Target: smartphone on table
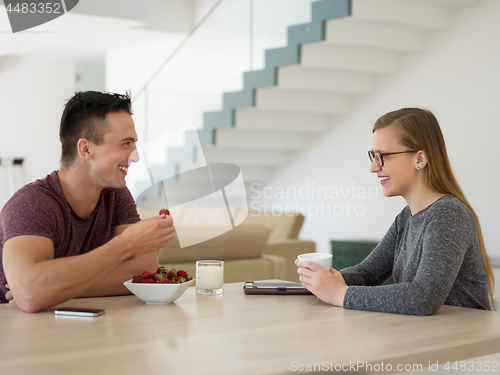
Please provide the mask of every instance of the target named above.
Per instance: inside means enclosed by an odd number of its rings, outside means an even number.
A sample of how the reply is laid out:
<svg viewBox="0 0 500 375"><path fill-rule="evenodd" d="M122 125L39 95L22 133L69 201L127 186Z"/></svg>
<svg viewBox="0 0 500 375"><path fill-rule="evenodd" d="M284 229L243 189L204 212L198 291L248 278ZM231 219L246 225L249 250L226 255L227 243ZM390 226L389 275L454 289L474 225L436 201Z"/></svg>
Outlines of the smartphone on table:
<svg viewBox="0 0 500 375"><path fill-rule="evenodd" d="M64 308L59 308L54 311L55 315L66 315L73 316L90 317L94 317L102 315L106 312L105 311L104 309L81 308L66 307L62 307Z"/></svg>

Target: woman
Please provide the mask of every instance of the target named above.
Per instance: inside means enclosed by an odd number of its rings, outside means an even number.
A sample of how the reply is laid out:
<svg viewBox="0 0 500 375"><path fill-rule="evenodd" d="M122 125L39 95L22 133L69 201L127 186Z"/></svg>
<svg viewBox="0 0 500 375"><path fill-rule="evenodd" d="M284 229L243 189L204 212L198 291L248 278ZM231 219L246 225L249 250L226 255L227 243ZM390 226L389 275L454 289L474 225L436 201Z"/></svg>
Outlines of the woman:
<svg viewBox="0 0 500 375"><path fill-rule="evenodd" d="M373 149L368 153L371 162L370 171L378 176L385 196L402 196L407 203L382 240L367 258L358 265L338 271L333 268L329 271L311 262L297 262L301 282L307 289L326 302L349 309L417 315L432 315L444 304L488 310L494 283L492 269L485 248L478 218L465 197L452 172L443 136L436 118L430 111L416 108L405 108L385 114L377 120L373 129ZM392 274L396 284L382 285Z"/></svg>

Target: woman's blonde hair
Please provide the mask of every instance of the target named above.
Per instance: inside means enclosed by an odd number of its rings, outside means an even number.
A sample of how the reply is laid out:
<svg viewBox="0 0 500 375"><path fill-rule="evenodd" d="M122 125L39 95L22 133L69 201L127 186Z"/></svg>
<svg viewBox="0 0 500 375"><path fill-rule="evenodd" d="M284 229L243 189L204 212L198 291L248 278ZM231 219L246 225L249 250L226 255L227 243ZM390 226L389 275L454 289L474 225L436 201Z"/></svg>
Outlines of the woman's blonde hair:
<svg viewBox="0 0 500 375"><path fill-rule="evenodd" d="M410 150L423 150L427 158L427 165L424 169L424 178L427 184L439 193L455 195L458 198L467 206L474 216L479 244L483 255L483 267L487 277L490 297L493 295L494 279L492 267L487 253L485 248L483 236L477 215L466 198L453 173L449 160L444 139L438 122L435 116L428 110L416 108L403 108L386 114L380 117L376 122L373 128L373 132L379 129L391 126L399 133L400 142Z"/></svg>

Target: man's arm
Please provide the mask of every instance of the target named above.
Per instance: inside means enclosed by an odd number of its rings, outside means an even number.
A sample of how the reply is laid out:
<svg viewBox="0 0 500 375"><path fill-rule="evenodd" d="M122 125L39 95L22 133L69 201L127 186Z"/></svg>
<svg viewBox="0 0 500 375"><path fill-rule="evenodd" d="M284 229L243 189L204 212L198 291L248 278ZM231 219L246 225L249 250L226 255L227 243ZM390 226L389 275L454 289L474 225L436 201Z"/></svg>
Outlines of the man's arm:
<svg viewBox="0 0 500 375"><path fill-rule="evenodd" d="M173 236L174 227L170 216L158 216L129 226L120 228L122 232L104 245L86 254L64 258L54 259L54 250L53 243L50 239L40 236L20 236L11 238L5 242L3 250L3 262L5 274L12 294L18 306L26 312L36 312L48 307L56 305L75 297L84 295L90 289L106 282L100 280L115 269L125 273L145 264L152 264L151 260L156 254L156 250L166 245ZM135 258L141 259L136 262L129 262ZM103 293L108 287L100 289Z"/></svg>
<svg viewBox="0 0 500 375"><path fill-rule="evenodd" d="M156 252L152 252L147 254L136 256L121 263L114 269L103 275L93 284L78 297L92 297L117 295L132 294L122 283L136 275L141 274L145 271L151 272L155 272L159 266ZM126 230L131 224L127 224L125 225L121 225L115 228L114 237L118 236Z"/></svg>

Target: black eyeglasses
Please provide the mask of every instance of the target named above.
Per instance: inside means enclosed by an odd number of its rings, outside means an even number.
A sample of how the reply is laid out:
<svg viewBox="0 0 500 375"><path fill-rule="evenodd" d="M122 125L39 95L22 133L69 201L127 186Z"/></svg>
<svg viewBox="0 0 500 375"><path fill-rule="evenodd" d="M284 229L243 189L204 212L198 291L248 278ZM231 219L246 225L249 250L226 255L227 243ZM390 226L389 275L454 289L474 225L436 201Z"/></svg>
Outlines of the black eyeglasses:
<svg viewBox="0 0 500 375"><path fill-rule="evenodd" d="M414 150L408 151L395 152L389 153L385 153L375 152L371 150L368 151L368 155L371 163L374 159L379 167L383 167L384 165L384 157L390 155L400 154L405 153L415 153L419 151L412 151Z"/></svg>

